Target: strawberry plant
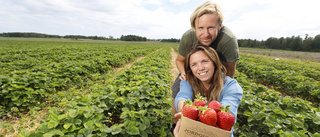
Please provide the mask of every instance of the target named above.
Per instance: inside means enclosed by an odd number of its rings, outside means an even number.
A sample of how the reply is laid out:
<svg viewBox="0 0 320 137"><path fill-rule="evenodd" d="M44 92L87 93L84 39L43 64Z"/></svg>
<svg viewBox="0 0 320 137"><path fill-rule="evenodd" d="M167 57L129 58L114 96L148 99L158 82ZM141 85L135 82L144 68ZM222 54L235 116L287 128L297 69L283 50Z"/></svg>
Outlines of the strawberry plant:
<svg viewBox="0 0 320 137"><path fill-rule="evenodd" d="M25 134L27 136L52 136L56 135L63 136L155 136L170 136L169 126L172 118L170 110L171 107L169 97L169 93L170 85L168 84L171 79L170 73L168 72L170 56L169 55L169 48L159 50L159 51L138 62L134 63L132 67L126 70L112 81L106 85L98 85L88 94L84 96L73 98L73 100L63 100L60 104L62 109L55 107L51 108L47 118L36 130Z"/></svg>
<svg viewBox="0 0 320 137"><path fill-rule="evenodd" d="M134 45L130 46L124 45L107 45L103 43L77 43L69 42L47 41L14 41L7 40L3 41L0 41L1 48L0 61L0 106L1 110L0 117L11 112L10 108L17 107L22 112L26 112L30 107L34 106L40 102L44 102L49 96L71 86L83 87L90 77L92 80L92 75L96 73L105 73L117 66L121 66L126 63L133 61L136 57L144 55L157 49L157 46L141 45Z"/></svg>
<svg viewBox="0 0 320 137"><path fill-rule="evenodd" d="M268 65L266 60L264 64L253 62L254 59L248 58L249 59L244 58L243 60L239 61L239 63L237 63L237 70L246 74L253 78L258 82L274 86L275 88L276 89L284 91L287 94L295 96L300 96L300 97L310 101L315 102L320 99L320 82L312 78L305 76L301 75L304 74L300 72L301 68L297 66L295 67L300 69L296 71L290 70L279 70L272 66ZM259 60L260 63L264 60ZM314 68L313 71L317 72Z"/></svg>
<svg viewBox="0 0 320 137"><path fill-rule="evenodd" d="M255 83L242 73L237 72L235 77L244 90L243 98L238 108L237 121L235 128L234 134L237 136L286 136L290 135L301 136L319 136L320 126L320 112L319 108L315 108L311 106L311 102L306 101L299 98L293 98L289 96L281 96L281 93L272 89L270 89L263 85Z"/></svg>

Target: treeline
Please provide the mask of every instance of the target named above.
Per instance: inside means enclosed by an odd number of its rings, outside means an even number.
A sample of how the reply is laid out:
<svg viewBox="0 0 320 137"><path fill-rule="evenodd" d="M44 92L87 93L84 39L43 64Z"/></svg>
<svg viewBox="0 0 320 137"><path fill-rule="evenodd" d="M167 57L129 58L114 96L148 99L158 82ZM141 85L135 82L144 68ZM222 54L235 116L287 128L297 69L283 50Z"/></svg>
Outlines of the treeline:
<svg viewBox="0 0 320 137"><path fill-rule="evenodd" d="M12 32L8 33L0 33L0 37L15 37L32 38L63 38L80 39L85 39L102 40L109 40L114 38L111 36L108 38L100 36L90 36L74 35L65 35L67 36L52 35L39 33L29 32Z"/></svg>
<svg viewBox="0 0 320 137"><path fill-rule="evenodd" d="M299 37L301 36L295 36L289 37L283 38L285 37L277 38L271 37L269 38L265 41L262 40L262 41L247 39L239 39L238 41L239 47L245 47L258 48L277 49L287 50L300 51L307 51L320 52L320 35L315 36L314 38L312 37L308 37L307 33L306 36L303 38Z"/></svg>
<svg viewBox="0 0 320 137"><path fill-rule="evenodd" d="M123 41L147 41L147 39L148 38L139 36L133 35L121 35L120 40Z"/></svg>
<svg viewBox="0 0 320 137"><path fill-rule="evenodd" d="M0 33L0 36L3 37L18 37L33 38L62 38L62 36L56 35L51 35L38 33L28 32L22 33L24 32L13 32L9 33Z"/></svg>
<svg viewBox="0 0 320 137"><path fill-rule="evenodd" d="M172 39L162 39L161 42L172 42L179 43L180 41L180 39L170 38Z"/></svg>

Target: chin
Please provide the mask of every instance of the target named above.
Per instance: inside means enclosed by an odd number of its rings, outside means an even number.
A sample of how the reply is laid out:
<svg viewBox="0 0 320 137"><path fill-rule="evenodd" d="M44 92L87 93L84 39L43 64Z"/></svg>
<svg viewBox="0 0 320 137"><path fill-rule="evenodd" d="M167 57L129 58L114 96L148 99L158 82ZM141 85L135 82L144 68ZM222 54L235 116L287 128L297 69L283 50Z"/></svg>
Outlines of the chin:
<svg viewBox="0 0 320 137"><path fill-rule="evenodd" d="M209 45L213 42L209 41L211 42L201 42L202 45L207 46L211 46Z"/></svg>

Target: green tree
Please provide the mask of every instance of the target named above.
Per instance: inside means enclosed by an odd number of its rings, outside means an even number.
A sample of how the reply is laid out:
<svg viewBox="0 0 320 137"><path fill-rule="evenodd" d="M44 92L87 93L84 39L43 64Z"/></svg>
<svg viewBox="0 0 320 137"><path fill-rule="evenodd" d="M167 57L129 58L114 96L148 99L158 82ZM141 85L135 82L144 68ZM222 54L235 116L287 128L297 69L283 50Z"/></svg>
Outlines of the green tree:
<svg viewBox="0 0 320 137"><path fill-rule="evenodd" d="M291 50L293 50L298 51L302 49L302 45L303 41L302 43L302 37L301 39L299 35L298 37L295 37L291 42L289 46Z"/></svg>

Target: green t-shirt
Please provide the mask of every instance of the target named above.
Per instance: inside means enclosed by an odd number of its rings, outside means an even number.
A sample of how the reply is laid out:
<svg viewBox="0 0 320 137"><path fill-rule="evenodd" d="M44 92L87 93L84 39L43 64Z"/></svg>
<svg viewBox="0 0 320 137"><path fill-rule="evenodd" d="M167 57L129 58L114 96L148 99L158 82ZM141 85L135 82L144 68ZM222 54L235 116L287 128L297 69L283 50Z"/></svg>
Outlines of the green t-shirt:
<svg viewBox="0 0 320 137"><path fill-rule="evenodd" d="M235 36L230 29L224 26L222 26L218 35L216 39L210 46L214 48L217 52L219 55L220 60L224 62L237 62L235 61L239 60L239 52L237 40ZM184 33L181 39L178 50L179 50L179 54L185 57L185 53L189 47L195 44L199 43L197 38L195 30L191 29L190 29Z"/></svg>

